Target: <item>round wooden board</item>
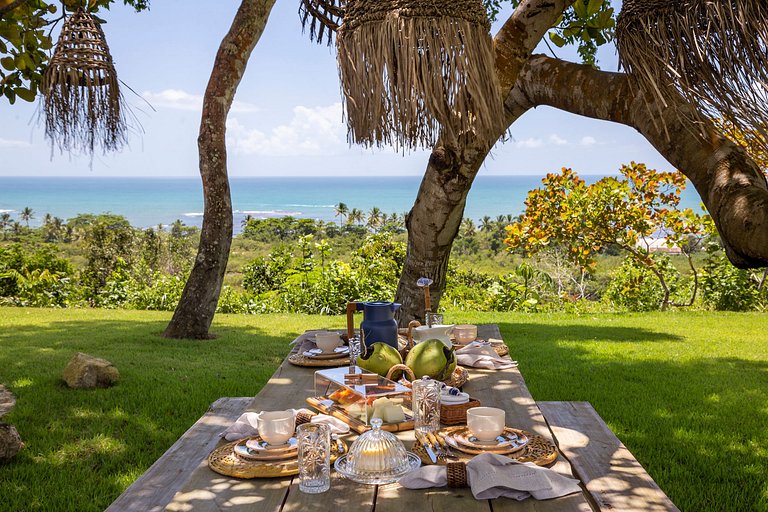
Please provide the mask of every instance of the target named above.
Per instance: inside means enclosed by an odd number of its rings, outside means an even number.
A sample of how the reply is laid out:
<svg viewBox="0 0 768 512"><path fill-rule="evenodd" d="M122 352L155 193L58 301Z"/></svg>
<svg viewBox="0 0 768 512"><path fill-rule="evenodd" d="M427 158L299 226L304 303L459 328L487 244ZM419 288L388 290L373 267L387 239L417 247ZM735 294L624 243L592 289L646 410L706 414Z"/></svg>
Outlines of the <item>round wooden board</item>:
<svg viewBox="0 0 768 512"><path fill-rule="evenodd" d="M234 454L234 446L244 440L239 440L224 445L213 450L208 457L208 465L211 470L225 476L245 479L260 478L275 478L298 475L298 462L297 458L280 461L257 461L243 459ZM331 440L331 464L343 453L347 453L347 446L342 440ZM339 451L339 442L343 445L342 452Z"/></svg>

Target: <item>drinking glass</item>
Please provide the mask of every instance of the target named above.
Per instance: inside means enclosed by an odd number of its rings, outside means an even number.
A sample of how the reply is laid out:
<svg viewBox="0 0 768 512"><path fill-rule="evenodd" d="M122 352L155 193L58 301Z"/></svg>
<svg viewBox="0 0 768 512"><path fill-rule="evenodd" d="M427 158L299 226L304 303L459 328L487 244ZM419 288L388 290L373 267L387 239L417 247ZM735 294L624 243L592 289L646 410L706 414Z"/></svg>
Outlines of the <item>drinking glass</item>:
<svg viewBox="0 0 768 512"><path fill-rule="evenodd" d="M330 487L330 462L331 440L329 425L309 423L297 426L299 479L299 490L304 493L315 494L326 492Z"/></svg>
<svg viewBox="0 0 768 512"><path fill-rule="evenodd" d="M435 313L427 313L426 317L427 326L431 327L439 325L443 325L444 318L443 314Z"/></svg>
<svg viewBox="0 0 768 512"><path fill-rule="evenodd" d="M434 431L439 429L440 415L440 383L435 380L425 378L413 382L412 389L412 407L414 419L414 429L418 432L425 433Z"/></svg>

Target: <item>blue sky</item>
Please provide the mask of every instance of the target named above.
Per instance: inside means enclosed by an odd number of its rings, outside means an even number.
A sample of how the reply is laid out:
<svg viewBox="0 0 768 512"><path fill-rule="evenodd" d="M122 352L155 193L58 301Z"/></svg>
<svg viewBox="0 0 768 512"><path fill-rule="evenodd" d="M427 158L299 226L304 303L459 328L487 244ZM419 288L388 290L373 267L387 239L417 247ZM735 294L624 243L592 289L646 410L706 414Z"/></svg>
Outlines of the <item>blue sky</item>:
<svg viewBox="0 0 768 512"><path fill-rule="evenodd" d="M118 154L96 157L91 167L89 158L54 154L53 159L42 128L36 121L36 105L18 103L12 107L0 99L0 176L198 176L196 143L201 100L219 43L229 27L239 1L154 0L151 11L135 15L131 9L118 5L104 15L108 22L104 27L121 79L157 108L155 113L127 89L123 91L145 131L130 135L130 147ZM297 14L298 0L278 0L251 60L228 121L229 172L234 176L345 175L421 175L428 158L423 150L404 156L391 149L371 150L348 146L342 118L338 78L334 55L329 47L312 44L302 32ZM529 112L511 127L512 140L496 146L481 172L487 174L543 174L568 165L584 175L614 173L623 162L641 161L662 170L672 168L633 128L582 118L543 106ZM608 71L618 68L613 46L600 53L600 66ZM558 50L558 57L576 60L574 51ZM502 20L512 12L508 9L499 16Z"/></svg>

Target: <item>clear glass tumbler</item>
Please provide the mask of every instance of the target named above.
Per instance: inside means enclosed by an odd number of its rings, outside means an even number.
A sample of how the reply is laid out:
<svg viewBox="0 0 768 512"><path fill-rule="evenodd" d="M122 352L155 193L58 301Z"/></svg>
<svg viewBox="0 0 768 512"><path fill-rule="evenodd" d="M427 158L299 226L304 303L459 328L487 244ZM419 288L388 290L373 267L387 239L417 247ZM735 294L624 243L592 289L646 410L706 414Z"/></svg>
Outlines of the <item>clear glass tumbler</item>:
<svg viewBox="0 0 768 512"><path fill-rule="evenodd" d="M304 493L315 494L326 492L330 487L330 463L331 441L330 429L328 425L307 423L297 427L299 478L299 490Z"/></svg>
<svg viewBox="0 0 768 512"><path fill-rule="evenodd" d="M430 327L438 325L443 325L444 319L443 314L435 313L427 313L427 319L426 317L427 325Z"/></svg>
<svg viewBox="0 0 768 512"><path fill-rule="evenodd" d="M424 433L438 430L440 426L440 391L441 387L439 382L435 380L424 378L413 382L412 389L412 408L414 416L414 429L418 432Z"/></svg>

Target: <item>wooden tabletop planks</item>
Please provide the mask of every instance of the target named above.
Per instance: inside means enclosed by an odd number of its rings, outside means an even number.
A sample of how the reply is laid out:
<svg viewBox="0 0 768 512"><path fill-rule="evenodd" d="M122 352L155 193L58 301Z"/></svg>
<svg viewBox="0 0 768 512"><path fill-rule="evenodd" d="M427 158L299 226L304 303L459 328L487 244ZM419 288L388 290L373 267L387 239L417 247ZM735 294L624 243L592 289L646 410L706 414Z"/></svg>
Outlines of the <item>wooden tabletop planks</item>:
<svg viewBox="0 0 768 512"><path fill-rule="evenodd" d="M396 484L378 487L355 484L344 479L334 472L330 491L320 495L307 495L298 491L298 478L243 480L224 477L213 472L203 463L189 473L189 478L167 507L168 511L232 511L247 510L295 512L309 510L400 512L415 510L455 510L463 512L487 511L586 512L592 510L585 493L548 501L525 500L521 502L507 499L494 500L492 504L488 500L475 501L469 489L435 489L414 491L404 489ZM507 411L507 423L545 436L551 439L552 435L517 368L499 371L470 369L470 381L464 388L485 405L500 407ZM294 367L286 360L248 407L251 411L297 408L304 406L304 398L313 394L313 369ZM479 337L501 339L497 325L479 325ZM568 475L572 474L567 460L559 460L554 469ZM409 446L414 442L413 431L396 434Z"/></svg>

